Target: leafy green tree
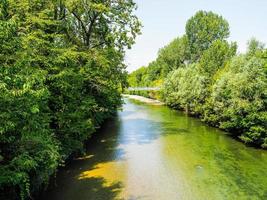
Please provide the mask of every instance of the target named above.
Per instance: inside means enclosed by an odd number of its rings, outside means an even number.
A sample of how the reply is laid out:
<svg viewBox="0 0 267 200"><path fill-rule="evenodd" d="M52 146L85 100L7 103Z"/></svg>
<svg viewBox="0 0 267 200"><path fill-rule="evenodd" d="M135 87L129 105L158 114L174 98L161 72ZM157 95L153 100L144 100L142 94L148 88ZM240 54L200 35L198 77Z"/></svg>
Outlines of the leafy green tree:
<svg viewBox="0 0 267 200"><path fill-rule="evenodd" d="M206 109L205 118L206 121L216 124L221 128L225 129L240 137L244 142L258 145L266 148L267 127L266 125L267 115L266 109L267 89L267 81L266 76L264 73L264 66L261 59L253 57L248 60L243 56L234 58L224 74L223 73L213 86L211 96ZM209 107L212 111L209 113Z"/></svg>
<svg viewBox="0 0 267 200"><path fill-rule="evenodd" d="M206 83L208 78L202 75L199 71L199 67L197 64L193 64L186 67L177 69L170 73L164 82L162 91L163 93L163 98L166 103L170 106L175 108L184 110L192 114L199 115L201 112L201 106L204 102L207 95Z"/></svg>
<svg viewBox="0 0 267 200"><path fill-rule="evenodd" d="M152 61L151 64L150 62L147 68L148 79L148 83L149 81L148 85L153 85L154 82L160 79L161 79L162 76L161 75L162 68L160 64L156 61Z"/></svg>
<svg viewBox="0 0 267 200"><path fill-rule="evenodd" d="M181 67L185 66L185 64L189 59L189 51L188 40L186 36L184 36L180 38L177 38L170 43L159 51L158 57L156 61L157 63L161 68L161 75L162 77L166 77L169 72L178 68Z"/></svg>
<svg viewBox="0 0 267 200"><path fill-rule="evenodd" d="M138 19L133 13L132 11L136 9L136 4L131 0L117 0L113 1L109 0L67 0L59 7L61 8L58 13L62 13L66 24L65 31L68 37L72 39L74 43L78 45L83 44L84 47L91 48L108 46L112 47L116 46L119 50L123 50L125 46L130 48L133 43L136 36L140 31L140 26L141 24Z"/></svg>
<svg viewBox="0 0 267 200"><path fill-rule="evenodd" d="M107 1L73 1L69 0L55 1L49 0L45 1L35 0L31 1L25 0L3 0L0 4L1 13L0 18L0 59L1 63L0 74L0 102L2 106L0 110L0 198L9 199L25 199L35 194L42 188L48 184L49 177L55 172L58 165L71 156L82 152L84 142L101 124L107 118L112 116L121 104L120 87L126 82L125 69L123 62L125 48L130 48L136 36L140 31L140 23L133 13L136 7L133 1L129 0Z"/></svg>
<svg viewBox="0 0 267 200"><path fill-rule="evenodd" d="M24 53L24 38L19 35L19 26L9 13L9 4L6 0L3 7L5 15L0 21L0 41L1 50L0 57L1 61L0 76L0 101L1 105L0 124L0 153L1 157L0 166L0 193L6 195L7 199L18 198L26 198L33 191L39 188L42 183L47 183L50 175L54 172L60 160L59 150L59 146L54 134L49 128L50 119L48 101L50 93L46 85L45 86L47 71L32 66L30 61ZM35 188L30 186L35 184Z"/></svg>
<svg viewBox="0 0 267 200"><path fill-rule="evenodd" d="M229 45L226 41L215 40L208 49L204 51L202 56L201 57L199 62L200 70L202 73L208 76L212 77L218 70L223 68L226 64L236 53L237 46L238 45L234 44Z"/></svg>
<svg viewBox="0 0 267 200"><path fill-rule="evenodd" d="M211 45L213 41L218 40L224 40L228 37L230 33L229 29L229 25L227 21L220 16L212 12L202 11L198 11L195 15L188 20L186 24L186 34L187 36L191 54L191 58L193 61L197 61L201 56L203 53L203 51L208 49Z"/></svg>
<svg viewBox="0 0 267 200"><path fill-rule="evenodd" d="M128 81L131 87L140 87L149 86L147 85L148 83L147 69L146 67L142 67L137 70L132 72L128 77Z"/></svg>
<svg viewBox="0 0 267 200"><path fill-rule="evenodd" d="M167 45L161 49L159 51L157 59L149 64L146 68L144 67L138 69L130 74L129 79L130 86L153 86L157 85L158 87L159 82L166 77L168 73L180 67L184 67L187 62L188 62L189 56L189 52L188 41L186 36L184 36L180 38L177 38ZM135 82L134 80L133 82L133 77L135 77L136 76Z"/></svg>
<svg viewBox="0 0 267 200"><path fill-rule="evenodd" d="M265 45L259 41L254 38L252 38L252 39L248 41L247 46L248 46L247 51L247 55L248 57L255 56L261 57L261 55L263 52Z"/></svg>

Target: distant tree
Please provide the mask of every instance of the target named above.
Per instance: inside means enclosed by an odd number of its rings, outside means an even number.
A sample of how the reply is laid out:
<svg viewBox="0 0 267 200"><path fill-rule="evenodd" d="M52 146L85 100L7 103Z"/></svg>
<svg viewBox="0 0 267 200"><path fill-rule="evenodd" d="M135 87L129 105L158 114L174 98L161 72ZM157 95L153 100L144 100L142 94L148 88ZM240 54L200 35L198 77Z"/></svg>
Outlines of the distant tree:
<svg viewBox="0 0 267 200"><path fill-rule="evenodd" d="M169 72L182 66L184 66L185 62L189 59L189 51L188 40L186 36L184 35L183 37L177 38L167 45L164 48L160 49L157 60L158 63L161 67L161 73L163 77L166 77Z"/></svg>
<svg viewBox="0 0 267 200"><path fill-rule="evenodd" d="M147 71L148 75L148 80L150 83L150 84L154 82L154 81L159 79L161 78L161 74L162 66L156 61L151 61L153 62L149 63Z"/></svg>
<svg viewBox="0 0 267 200"><path fill-rule="evenodd" d="M250 56L257 55L255 56L260 56L259 53L260 55L263 51L265 46L265 44L261 42L254 38L253 38L249 40L247 44L247 55Z"/></svg>
<svg viewBox="0 0 267 200"><path fill-rule="evenodd" d="M134 71L130 74L129 73L128 80L129 86L134 87L143 86L147 86L147 67L142 67Z"/></svg>
<svg viewBox="0 0 267 200"><path fill-rule="evenodd" d="M191 57L193 61L194 61L198 60L201 56L204 50L208 49L211 45L213 41L218 40L224 40L229 37L230 32L229 31L229 25L227 21L220 16L212 12L203 11L199 11L192 17L187 21L186 26L186 35L187 35L191 53Z"/></svg>

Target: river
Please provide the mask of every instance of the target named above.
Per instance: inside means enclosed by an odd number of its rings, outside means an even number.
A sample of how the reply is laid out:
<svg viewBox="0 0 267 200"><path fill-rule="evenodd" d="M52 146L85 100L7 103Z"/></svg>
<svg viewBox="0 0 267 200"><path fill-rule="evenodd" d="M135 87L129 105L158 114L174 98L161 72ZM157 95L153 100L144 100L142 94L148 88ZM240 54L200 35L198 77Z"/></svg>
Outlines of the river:
<svg viewBox="0 0 267 200"><path fill-rule="evenodd" d="M181 112L173 110L165 106L141 103L135 100L125 99L125 103L114 119L106 123L92 138L87 145L87 151L85 156L77 158L64 168L60 169L55 181L43 195L41 200L111 200L116 199L137 200L240 200L267 199L267 151L248 147L232 138L224 132L206 125L197 119L189 117Z"/></svg>

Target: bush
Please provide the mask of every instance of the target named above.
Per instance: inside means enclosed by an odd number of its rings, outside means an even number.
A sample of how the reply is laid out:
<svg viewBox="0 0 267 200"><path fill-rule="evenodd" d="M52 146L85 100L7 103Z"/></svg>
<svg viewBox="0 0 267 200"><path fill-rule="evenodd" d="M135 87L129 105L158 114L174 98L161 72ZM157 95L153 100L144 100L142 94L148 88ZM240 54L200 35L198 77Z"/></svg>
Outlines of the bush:
<svg viewBox="0 0 267 200"><path fill-rule="evenodd" d="M199 65L193 64L184 68L180 68L170 73L166 79L163 85L163 98L167 105L179 109L183 109L187 112L189 112L196 115L201 114L201 106L204 102L208 92L206 85L208 79L204 76L199 73Z"/></svg>
<svg viewBox="0 0 267 200"><path fill-rule="evenodd" d="M205 113L204 120L209 122L218 124L219 127L230 131L235 135L240 137L244 142L260 145L263 145L267 134L267 129L266 118L267 114L266 110L267 86L267 81L264 69L264 64L261 58L252 57L248 59L244 56L240 56L233 59L225 73L223 73L213 86L211 96L206 107L212 110Z"/></svg>

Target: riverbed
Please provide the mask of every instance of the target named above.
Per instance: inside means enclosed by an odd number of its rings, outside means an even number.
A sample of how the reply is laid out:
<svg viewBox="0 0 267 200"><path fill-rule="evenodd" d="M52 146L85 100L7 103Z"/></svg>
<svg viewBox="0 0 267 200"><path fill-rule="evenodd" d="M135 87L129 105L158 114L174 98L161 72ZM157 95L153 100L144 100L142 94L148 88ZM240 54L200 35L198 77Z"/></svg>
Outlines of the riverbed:
<svg viewBox="0 0 267 200"><path fill-rule="evenodd" d="M237 200L267 199L267 151L248 147L227 135L227 133L215 128L209 127L197 119L192 118L181 112L173 110L163 105L145 103L125 97L125 103L113 120L107 122L90 140L87 145L86 155L77 158L65 167L59 170L56 180L51 183L48 190L42 195L41 199L54 200L111 200L115 199L136 200Z"/></svg>

